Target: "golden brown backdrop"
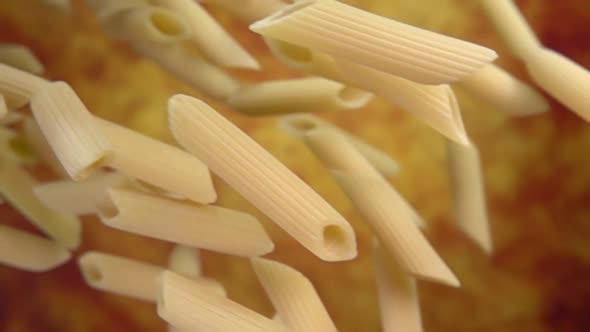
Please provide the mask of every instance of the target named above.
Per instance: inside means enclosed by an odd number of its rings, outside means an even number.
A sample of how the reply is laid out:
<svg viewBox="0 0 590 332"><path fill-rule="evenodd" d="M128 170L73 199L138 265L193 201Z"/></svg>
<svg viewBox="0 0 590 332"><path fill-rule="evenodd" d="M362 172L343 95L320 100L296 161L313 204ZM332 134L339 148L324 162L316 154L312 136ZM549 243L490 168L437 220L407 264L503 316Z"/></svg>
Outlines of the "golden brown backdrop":
<svg viewBox="0 0 590 332"><path fill-rule="evenodd" d="M329 114L325 117L391 154L400 162L404 170L391 181L430 223L426 234L464 284L460 290L426 283L419 283L425 329L430 332L497 331L509 332L590 331L590 129L586 123L553 101L551 113L527 118L510 118L458 90L467 130L480 149L496 252L488 258L453 226L443 138L407 114L378 100L361 110ZM33 0L0 0L0 42L17 42L31 47L47 67L47 78L69 82L93 112L170 141L166 126L166 99L174 93L200 94L105 35L81 1L75 1L71 17ZM357 231L359 254L355 261L343 263L324 263L315 258L217 178L221 205L242 209L260 218L278 246L270 257L288 263L305 273L314 283L341 331L378 331L379 321L368 229L327 172L303 145L276 130L274 117L253 119L237 114L218 103L210 102L306 181L347 217ZM102 293L85 287L74 261L52 272L36 275L0 266L0 331L49 331L164 331L165 325L156 315L153 305ZM348 2L391 18L486 45L499 51L499 64L530 83L523 66L504 48L477 6L477 0L361 0ZM590 68L590 3L586 0L530 0L517 2L545 45ZM105 228L94 217L84 220L83 244L78 254L92 248L164 265L171 245ZM232 298L267 315L272 313L271 307L246 260L217 254L204 253L204 273L222 281ZM301 76L272 58L260 38L222 12L212 12L261 61L263 72L233 71L247 82ZM29 229L26 221L10 207L1 206L1 221ZM36 170L42 179L53 178L44 169Z"/></svg>

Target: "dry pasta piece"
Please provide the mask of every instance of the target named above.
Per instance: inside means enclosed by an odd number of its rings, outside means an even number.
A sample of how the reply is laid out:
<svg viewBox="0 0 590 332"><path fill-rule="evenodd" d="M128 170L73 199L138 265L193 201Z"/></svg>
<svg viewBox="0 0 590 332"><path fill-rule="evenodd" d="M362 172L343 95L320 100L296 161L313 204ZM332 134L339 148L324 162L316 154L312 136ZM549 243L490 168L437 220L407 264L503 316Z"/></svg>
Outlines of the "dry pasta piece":
<svg viewBox="0 0 590 332"><path fill-rule="evenodd" d="M176 193L191 200L204 204L213 203L217 198L208 167L198 159L185 151L106 120L95 118L98 127L111 143L112 147L111 155L106 162L107 166L117 170L172 193Z"/></svg>
<svg viewBox="0 0 590 332"><path fill-rule="evenodd" d="M67 262L71 257L70 252L64 247L55 242L36 235L32 234L4 225L0 225L0 264L31 272L45 272L53 269Z"/></svg>
<svg viewBox="0 0 590 332"><path fill-rule="evenodd" d="M369 162L374 167L385 177L391 177L398 173L400 168L399 164L387 154L368 144L348 133L312 114L294 114L281 117L278 123L278 127L287 133L296 137L302 138L306 131L316 128L327 128L337 131L347 139L349 143L353 145L357 151L363 155Z"/></svg>
<svg viewBox="0 0 590 332"><path fill-rule="evenodd" d="M281 40L329 54L335 58L340 58L424 84L440 84L451 83L469 75L480 67L494 60L497 56L494 51L481 46L418 28L383 17L371 13L334 0L310 0L297 2L250 26L252 30L266 37Z"/></svg>
<svg viewBox="0 0 590 332"><path fill-rule="evenodd" d="M216 206L199 206L146 194L128 189L113 189L108 190L108 198L99 205L98 210L101 221L108 226L118 229L163 240L230 254L249 257L267 254L274 249L274 245L257 219L250 215L240 212Z"/></svg>
<svg viewBox="0 0 590 332"><path fill-rule="evenodd" d="M223 100L236 92L240 89L240 83L221 69L211 64L196 54L190 54L185 48L179 45L166 46L142 41L132 43L132 47L139 53L155 62L181 80L195 88L212 97Z"/></svg>
<svg viewBox="0 0 590 332"><path fill-rule="evenodd" d="M35 75L4 64L0 64L0 93L4 96L6 104L9 109L19 108L29 103L29 101L35 92L45 85L48 82L44 79Z"/></svg>
<svg viewBox="0 0 590 332"><path fill-rule="evenodd" d="M111 149L109 142L99 129L92 115L69 85L63 82L45 84L31 99L31 108L34 116L45 137L63 166L71 177L75 180L81 180L87 177L104 164L110 153Z"/></svg>
<svg viewBox="0 0 590 332"><path fill-rule="evenodd" d="M350 260L356 256L356 241L352 227L338 212L304 182L242 131L202 101L185 95L175 95L169 101L169 120L171 131L178 142L186 149L207 164L211 170L222 178L237 191L309 250L323 260L330 261Z"/></svg>
<svg viewBox="0 0 590 332"><path fill-rule="evenodd" d="M54 239L62 245L70 249L77 248L80 242L81 232L81 228L80 221L75 217L58 213L45 207L37 198L33 192L33 188L39 184L29 173L15 165L8 163L4 163L0 169L0 191L2 197L29 219L29 221L50 237Z"/></svg>
<svg viewBox="0 0 590 332"><path fill-rule="evenodd" d="M27 116L24 121L23 129L23 133L28 144L56 174L66 177L69 176L67 172L61 163L57 158L54 152L44 136L36 121L31 117ZM9 114L22 114L18 113L12 112Z"/></svg>
<svg viewBox="0 0 590 332"><path fill-rule="evenodd" d="M123 14L131 10L138 8L144 7L149 5L146 0L85 0L85 2L91 10L93 10L97 17L100 23L108 25L110 19L116 19L119 14Z"/></svg>
<svg viewBox="0 0 590 332"><path fill-rule="evenodd" d="M201 271L200 254L199 249L183 245L176 245L169 255L168 264L170 270L179 273L188 277L197 277L201 275Z"/></svg>
<svg viewBox="0 0 590 332"><path fill-rule="evenodd" d="M346 193L363 216L375 234L381 241L390 255L395 258L403 269L419 278L435 281L458 287L459 283L454 275L420 231L417 225L421 219L414 210L380 174L340 135L336 132L328 129L316 129L308 132L304 137L306 142L314 152L334 175Z"/></svg>
<svg viewBox="0 0 590 332"><path fill-rule="evenodd" d="M453 142L447 141L447 145L449 168L454 204L455 215L456 221L461 229L481 247L488 255L492 250L492 241L489 226L482 172L478 150L473 143L467 146L458 145Z"/></svg>
<svg viewBox="0 0 590 332"><path fill-rule="evenodd" d="M192 36L192 40L209 61L221 66L251 69L259 69L260 67L257 61L228 33L222 27L198 2L191 0L153 0L157 4L175 11L180 14L185 16L190 26Z"/></svg>
<svg viewBox="0 0 590 332"><path fill-rule="evenodd" d="M234 0L205 0L206 3L219 7L246 23L251 23L270 15L287 5L286 3L280 0L244 0L237 2Z"/></svg>
<svg viewBox="0 0 590 332"><path fill-rule="evenodd" d="M107 292L149 302L156 302L158 297L159 290L158 281L165 268L155 265L123 257L95 251L90 251L85 253L78 258L78 264L85 281L90 287ZM225 294L225 292L218 282L210 279L202 278L197 278L192 281L207 291L219 294Z"/></svg>
<svg viewBox="0 0 590 332"><path fill-rule="evenodd" d="M530 86L512 76L507 72L496 66L491 64L484 67L470 76L457 83L461 87L477 96L482 100L496 107L498 111L502 111L515 116L531 115L549 111L550 106L543 96Z"/></svg>
<svg viewBox="0 0 590 332"><path fill-rule="evenodd" d="M421 332L423 331L416 280L405 272L389 257L381 245L376 241L374 252L374 260L379 304L381 316L382 327L384 332Z"/></svg>
<svg viewBox="0 0 590 332"><path fill-rule="evenodd" d="M299 112L332 111L344 109L356 109L364 106L372 99L372 94L358 89L349 87L333 81L317 77L286 80L269 81L244 87L235 94L228 98L227 103L238 111L251 115L260 114L270 114Z"/></svg>
<svg viewBox="0 0 590 332"><path fill-rule="evenodd" d="M255 258L250 261L257 276L276 310L282 324L295 331L324 332L337 331L335 326L313 285L302 273L282 263L260 258Z"/></svg>
<svg viewBox="0 0 590 332"><path fill-rule="evenodd" d="M3 162L9 162L15 164L22 165L33 164L37 162L38 160L37 156L27 143L26 140L22 134L12 129L4 128L0 127L0 159Z"/></svg>
<svg viewBox="0 0 590 332"><path fill-rule="evenodd" d="M467 144L467 138L458 104L454 94L448 85L431 86L417 83L364 66L340 59L335 59L329 55L299 47L295 45L270 39L266 39L273 53L290 66L332 79L343 83L351 87L356 87L373 93L402 108L417 117L426 124L446 136L459 142Z"/></svg>
<svg viewBox="0 0 590 332"><path fill-rule="evenodd" d="M530 27L523 16L518 9L513 0L479 0L481 6L506 46L510 49L513 54L520 58L525 59L529 53L533 52L541 46L534 32Z"/></svg>
<svg viewBox="0 0 590 332"><path fill-rule="evenodd" d="M44 66L39 60L31 51L29 48L22 45L14 44L0 44L0 62L5 64L33 74L38 75L42 74L44 70Z"/></svg>
<svg viewBox="0 0 590 332"><path fill-rule="evenodd" d="M161 278L161 289L158 300L158 315L172 325L183 330L218 332L236 331L247 332L287 332L288 329L270 319L259 314L221 295L208 291L193 280L170 271L165 271Z"/></svg>
<svg viewBox="0 0 590 332"><path fill-rule="evenodd" d="M55 211L66 214L75 215L80 215L93 214L97 213L97 205L105 199L109 188L127 185L130 180L127 176L116 172L98 174L86 180L78 182L68 179L42 183L34 187L33 191L37 198L47 207Z"/></svg>
<svg viewBox="0 0 590 332"><path fill-rule="evenodd" d="M101 23L106 31L114 37L126 40L137 41L147 41L165 44L170 44L189 39L192 33L185 17L180 13L161 7L145 5L119 11L116 15L110 15Z"/></svg>
<svg viewBox="0 0 590 332"><path fill-rule="evenodd" d="M585 120L590 122L590 72L586 69L578 64L560 54L548 49L540 49L528 55L525 61L528 71L533 80L547 92L559 101Z"/></svg>
<svg viewBox="0 0 590 332"><path fill-rule="evenodd" d="M446 137L462 144L467 144L468 140L463 123L459 106L454 93L447 84L433 86L416 83L405 79L383 73L373 69L346 61L337 60L337 64L348 77L356 84L353 85L372 92L409 112Z"/></svg>

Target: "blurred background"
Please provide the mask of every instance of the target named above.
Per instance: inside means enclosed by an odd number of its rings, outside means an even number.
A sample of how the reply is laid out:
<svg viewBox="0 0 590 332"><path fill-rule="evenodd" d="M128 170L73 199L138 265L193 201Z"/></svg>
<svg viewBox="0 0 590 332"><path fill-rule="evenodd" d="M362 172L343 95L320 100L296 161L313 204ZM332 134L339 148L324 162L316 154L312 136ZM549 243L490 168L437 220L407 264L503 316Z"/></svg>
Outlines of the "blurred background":
<svg viewBox="0 0 590 332"><path fill-rule="evenodd" d="M462 282L462 288L456 289L419 281L419 289L425 332L501 331L506 332L590 331L590 127L581 119L552 100L550 113L513 119L456 88L468 133L480 150L495 251L488 257L454 226L444 139L407 113L376 99L363 109L320 115L394 156L403 169L391 182L428 222L427 236ZM379 331L380 325L371 253L371 234L349 201L317 159L301 143L276 129L276 117L248 118L201 94L137 55L123 43L112 41L100 28L82 0L74 0L70 15L35 0L0 0L0 43L19 43L30 47L46 66L46 78L69 82L92 112L172 143L166 120L166 98L178 92L202 98L245 131L315 189L351 222L357 233L359 255L353 262L323 263L298 244L219 179L215 178L221 205L245 211L258 217L277 245L269 257L289 264L311 278L341 332ZM32 274L0 266L0 331L20 332L39 331L165 331L165 323L157 316L154 305L92 290L85 285L74 261L46 274ZM491 47L499 53L497 64L532 85L522 64L505 49L475 1L455 0L361 0L345 2L394 19ZM545 46L565 55L590 69L590 3L586 0L521 0L517 3ZM94 218L84 218L83 243L76 255L92 249L117 254L164 266L172 245L106 228ZM268 316L274 312L246 259L203 252L204 274L221 280L231 298ZM228 14L211 9L212 14L262 63L261 72L234 70L230 72L248 82L305 76L273 59L261 38ZM1 222L29 230L33 229L20 214L5 204L0 206ZM41 181L56 178L48 170L38 166L36 173Z"/></svg>

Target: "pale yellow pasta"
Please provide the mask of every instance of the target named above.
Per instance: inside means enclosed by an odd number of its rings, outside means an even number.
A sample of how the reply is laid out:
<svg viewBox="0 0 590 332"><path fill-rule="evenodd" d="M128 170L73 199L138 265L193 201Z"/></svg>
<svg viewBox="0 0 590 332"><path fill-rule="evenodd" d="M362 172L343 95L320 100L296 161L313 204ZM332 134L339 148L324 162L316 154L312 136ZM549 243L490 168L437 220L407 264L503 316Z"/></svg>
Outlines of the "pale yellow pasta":
<svg viewBox="0 0 590 332"><path fill-rule="evenodd" d="M145 0L85 0L85 2L95 13L98 19L103 25L108 25L110 19L116 19L118 15L126 13L131 10L147 6L148 2Z"/></svg>
<svg viewBox="0 0 590 332"><path fill-rule="evenodd" d="M166 44L176 43L190 38L192 34L188 22L182 14L165 8L145 5L121 11L116 15L112 15L102 22L103 26L108 33L117 38L134 41L147 41Z"/></svg>
<svg viewBox="0 0 590 332"><path fill-rule="evenodd" d="M92 115L69 85L63 82L47 83L31 98L31 108L36 121L55 154L70 176L75 180L81 180L87 177L103 165L110 153L111 149L109 142L99 129Z"/></svg>
<svg viewBox="0 0 590 332"><path fill-rule="evenodd" d="M28 47L22 45L14 44L0 44L0 62L5 64L33 74L38 75L42 74L44 70L44 66L39 60L31 51Z"/></svg>
<svg viewBox="0 0 590 332"><path fill-rule="evenodd" d="M159 266L105 253L91 251L85 253L78 258L78 264L85 281L90 287L115 294L134 298L145 301L155 302L158 295L158 290L157 279L165 269Z"/></svg>
<svg viewBox="0 0 590 332"><path fill-rule="evenodd" d="M286 3L280 0L242 0L238 1L234 0L205 0L206 3L219 7L246 23L251 23L268 16L287 5Z"/></svg>
<svg viewBox="0 0 590 332"><path fill-rule="evenodd" d="M451 83L469 75L480 67L494 60L497 56L494 51L481 46L418 28L377 15L334 0L309 0L297 2L250 26L252 30L266 37L281 40L312 49L343 59L424 84L440 84Z"/></svg>
<svg viewBox="0 0 590 332"><path fill-rule="evenodd" d="M356 241L352 227L338 212L304 182L242 131L202 101L185 95L175 95L169 101L169 120L171 131L178 142L186 149L197 156L212 170L244 197L313 253L323 260L332 261L349 260L356 256Z"/></svg>
<svg viewBox="0 0 590 332"><path fill-rule="evenodd" d="M24 121L25 117L22 112L8 112L6 113L5 113L4 117L0 117L0 125L5 126L11 126L20 123ZM0 95L0 108L5 107L7 108L6 104L2 102L4 101L4 97Z"/></svg>
<svg viewBox="0 0 590 332"><path fill-rule="evenodd" d="M37 156L27 143L25 138L21 133L11 129L0 127L0 160L3 162L9 162L15 164L22 165L33 164L37 162L38 160Z"/></svg>
<svg viewBox="0 0 590 332"><path fill-rule="evenodd" d="M548 49L540 49L529 54L525 61L529 73L533 80L547 92L559 101L585 120L590 122L590 72L585 68L560 54Z"/></svg>
<svg viewBox="0 0 590 332"><path fill-rule="evenodd" d="M488 255L492 250L492 241L489 226L481 164L477 147L472 143L467 146L458 145L453 142L447 141L447 151L449 166L449 172L451 183L456 221L460 228L482 248Z"/></svg>
<svg viewBox="0 0 590 332"><path fill-rule="evenodd" d="M179 273L188 277L197 277L201 275L201 271L200 254L199 249L183 245L176 245L169 255L168 264L169 269L174 272Z"/></svg>
<svg viewBox="0 0 590 332"><path fill-rule="evenodd" d="M509 48L512 53L519 57L524 59L532 52L541 47L540 43L535 34L528 24L523 16L518 9L513 0L479 0L481 6L506 46Z"/></svg>
<svg viewBox="0 0 590 332"><path fill-rule="evenodd" d="M170 9L184 16L189 24L192 35L191 39L208 60L218 65L226 67L233 67L251 69L259 69L259 65L255 58L250 55L230 34L226 32L220 24L197 2L192 0L150 0L159 5Z"/></svg>
<svg viewBox="0 0 590 332"><path fill-rule="evenodd" d="M459 142L467 144L467 138L458 104L454 94L447 84L435 86L421 84L345 60L333 58L329 55L299 47L295 45L270 39L266 39L273 53L286 63L295 68L303 70L341 82L349 86L369 91L383 98L417 117L426 124L446 136Z"/></svg>
<svg viewBox="0 0 590 332"><path fill-rule="evenodd" d="M399 164L387 154L379 150L371 145L366 143L345 131L327 122L312 114L292 114L280 118L278 122L278 127L287 133L296 137L300 138L309 130L316 128L328 128L332 130L336 130L347 139L349 143L353 145L357 151L363 155L383 176L388 177L393 176L399 172L400 168Z"/></svg>
<svg viewBox="0 0 590 332"><path fill-rule="evenodd" d="M213 185L209 170L200 160L188 153L174 146L169 145L109 121L98 118L95 118L97 125L100 130L110 142L112 147L111 155L106 162L107 166L172 193L176 193L191 200L204 204L212 203L218 198Z"/></svg>
<svg viewBox="0 0 590 332"><path fill-rule="evenodd" d="M70 176L61 163L57 158L51 147L44 136L36 121L31 117L27 116L24 121L23 128L23 133L29 146L30 146L55 173L64 177ZM22 114L18 113L12 112L9 114Z"/></svg>
<svg viewBox="0 0 590 332"><path fill-rule="evenodd" d="M35 75L4 64L0 64L0 92L4 97L6 104L9 109L19 108L29 103L29 101L35 92L48 83L46 80Z"/></svg>
<svg viewBox="0 0 590 332"><path fill-rule="evenodd" d="M176 243L241 256L259 256L269 253L274 249L274 245L257 219L250 215L240 212L216 206L200 206L146 194L130 189L113 189L108 190L108 198L98 206L100 220L107 226L142 235Z"/></svg>
<svg viewBox="0 0 590 332"><path fill-rule="evenodd" d="M77 248L80 242L81 232L81 228L80 221L75 217L58 213L44 206L33 193L33 188L39 184L29 173L17 166L9 163L3 163L0 169L0 192L3 198L23 214L32 223L43 232L55 240L62 245L70 249Z"/></svg>
<svg viewBox="0 0 590 332"><path fill-rule="evenodd" d="M265 291L272 303L282 324L294 331L323 332L337 331L335 326L314 287L307 277L298 271L282 263L260 258L253 258L251 262L255 272Z"/></svg>
<svg viewBox="0 0 590 332"><path fill-rule="evenodd" d="M530 86L512 76L507 72L491 63L456 84L493 106L498 110L515 116L530 115L546 112L551 108L543 96Z"/></svg>
<svg viewBox="0 0 590 332"><path fill-rule="evenodd" d="M182 330L217 332L237 331L244 332L288 332L288 329L270 319L259 314L223 296L207 290L193 280L167 270L161 276L161 290L158 300L158 315L170 324Z"/></svg>
<svg viewBox="0 0 590 332"><path fill-rule="evenodd" d="M70 252L64 247L54 241L7 226L0 224L0 264L31 272L45 272L53 269L67 262L71 257Z"/></svg>
<svg viewBox="0 0 590 332"><path fill-rule="evenodd" d="M345 86L340 83L317 77L310 78L270 81L260 83L244 87L228 98L227 103L238 111L248 114L269 114L303 112L332 111L346 109L356 109L364 106L372 99L372 94L361 90Z"/></svg>
<svg viewBox="0 0 590 332"><path fill-rule="evenodd" d="M409 112L443 135L462 144L468 144L468 139L464 127L459 106L453 91L448 85L428 85L420 84L375 70L368 67L362 66L346 61L337 60L337 64L356 86L370 91Z"/></svg>
<svg viewBox="0 0 590 332"><path fill-rule="evenodd" d="M374 261L379 304L383 332L422 332L423 330L416 281L413 277L402 270L387 254L381 245L376 242L374 253Z"/></svg>
<svg viewBox="0 0 590 332"><path fill-rule="evenodd" d="M333 174L374 233L381 241L389 254L398 262L403 269L419 278L435 281L455 286L460 284L454 275L421 232L416 224L421 219L414 210L380 174L340 135L336 132L328 129L315 129L307 133L304 137L305 141Z"/></svg>
<svg viewBox="0 0 590 332"><path fill-rule="evenodd" d="M178 78L200 91L212 97L223 100L238 91L240 87L240 83L221 69L209 63L197 54L190 53L181 45L176 45L168 46L142 41L132 42L132 48L145 57L152 60Z"/></svg>
<svg viewBox="0 0 590 332"><path fill-rule="evenodd" d="M47 207L55 211L66 214L75 215L84 215L97 213L97 205L105 199L109 188L127 185L130 180L126 175L115 172L105 173L95 175L83 181L78 182L68 179L42 183L34 187L33 191L37 198Z"/></svg>

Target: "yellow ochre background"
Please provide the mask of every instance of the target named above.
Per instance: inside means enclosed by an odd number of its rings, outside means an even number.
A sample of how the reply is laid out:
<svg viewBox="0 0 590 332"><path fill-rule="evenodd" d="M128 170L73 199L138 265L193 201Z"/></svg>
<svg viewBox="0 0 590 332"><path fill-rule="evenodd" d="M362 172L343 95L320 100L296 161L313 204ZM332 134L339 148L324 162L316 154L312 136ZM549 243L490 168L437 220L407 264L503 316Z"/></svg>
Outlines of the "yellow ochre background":
<svg viewBox="0 0 590 332"><path fill-rule="evenodd" d="M400 109L375 100L362 110L321 115L392 155L402 164L402 172L391 181L428 221L427 236L464 285L459 290L420 281L419 286L425 330L431 332L501 331L505 332L590 331L590 126L553 101L551 113L525 118L510 118L457 89L467 130L481 151L495 252L488 258L453 225L444 142L443 138ZM27 44L46 65L46 78L69 82L92 112L171 142L166 126L166 100L176 92L205 97L131 51L124 44L108 39L82 1L75 1L71 17L33 0L0 0L0 41ZM379 331L379 317L372 264L370 234L357 212L316 158L301 143L280 132L275 125L276 117L249 118L205 98L314 188L351 222L357 231L359 256L352 262L325 263L313 256L216 177L220 204L257 215L276 243L276 250L269 257L293 265L312 280L341 332ZM74 259L66 265L46 274L32 274L0 266L0 331L20 332L123 331L164 331L165 323L156 316L154 305L91 290L83 282ZM348 2L388 17L495 48L500 56L498 64L530 83L523 66L506 50L477 5L477 0L361 0ZM529 0L516 1L545 45L590 68L590 3L586 0ZM84 218L83 243L76 255L89 250L100 250L164 265L172 245L106 228L94 218ZM203 252L204 274L221 280L232 299L270 316L273 311L246 259ZM211 11L261 63L263 72L232 71L235 75L250 82L302 76L271 57L261 38L223 12ZM5 205L0 208L1 222L32 229L19 213ZM41 180L54 178L44 168L36 169Z"/></svg>

